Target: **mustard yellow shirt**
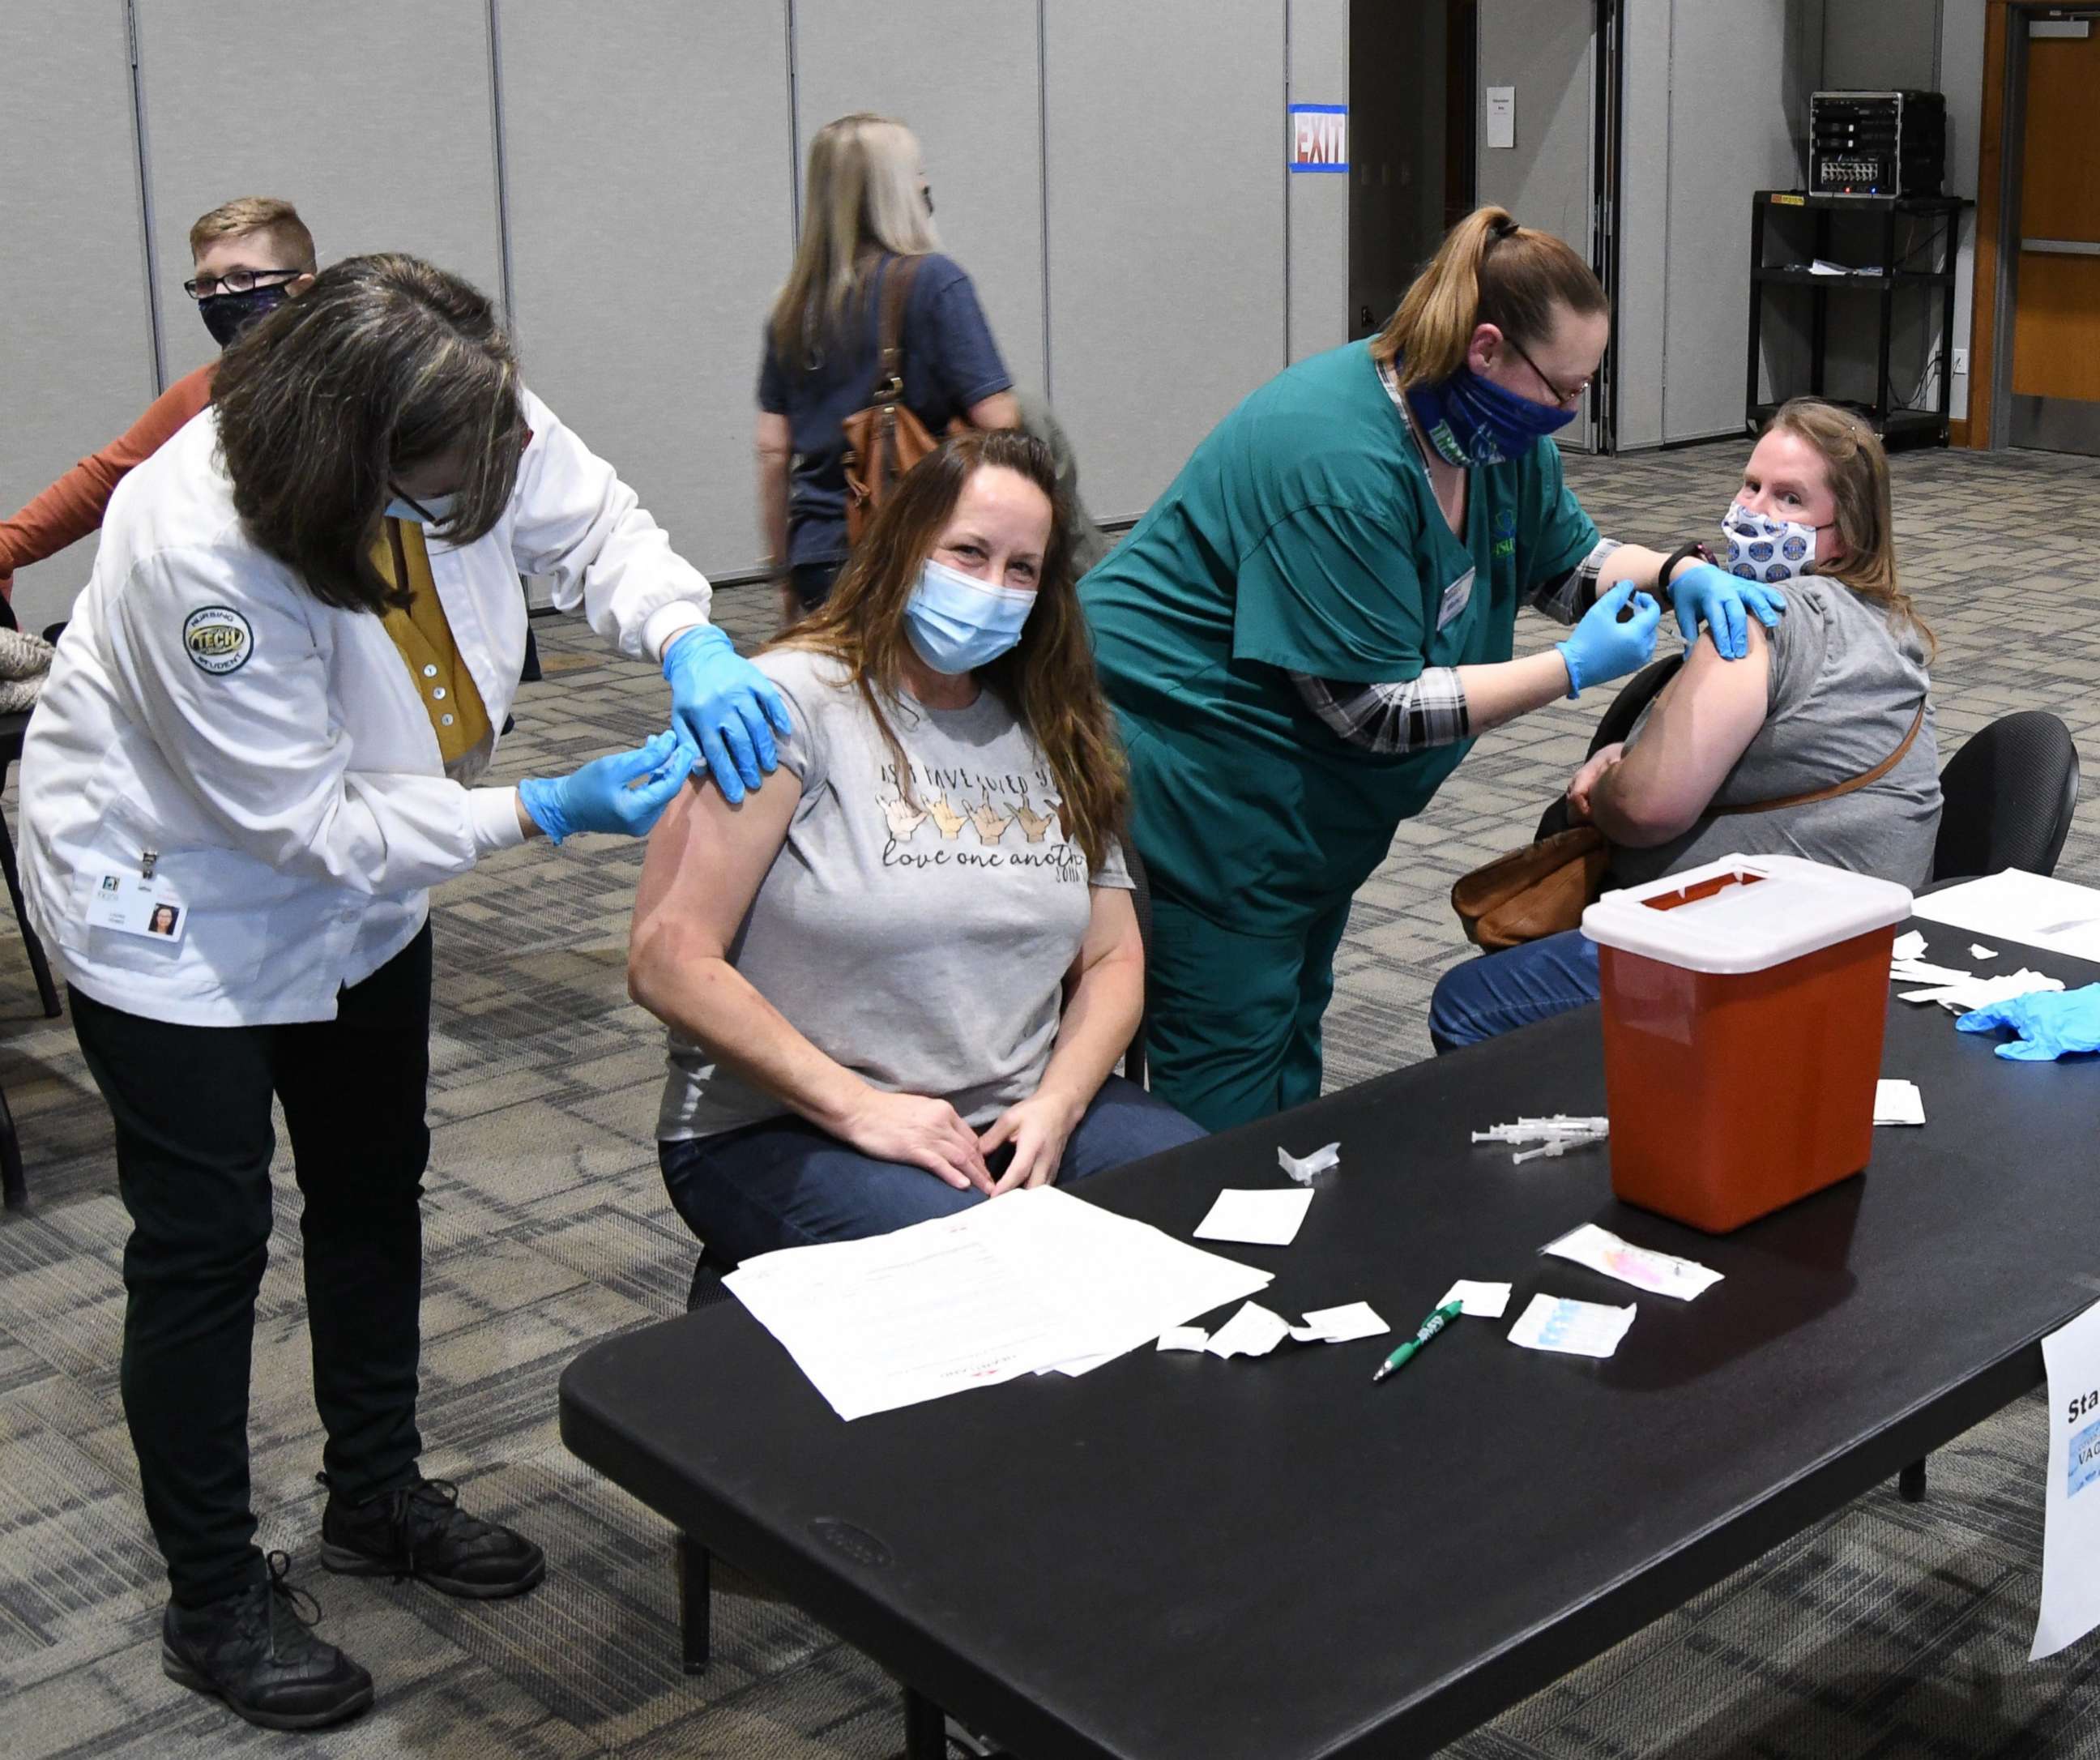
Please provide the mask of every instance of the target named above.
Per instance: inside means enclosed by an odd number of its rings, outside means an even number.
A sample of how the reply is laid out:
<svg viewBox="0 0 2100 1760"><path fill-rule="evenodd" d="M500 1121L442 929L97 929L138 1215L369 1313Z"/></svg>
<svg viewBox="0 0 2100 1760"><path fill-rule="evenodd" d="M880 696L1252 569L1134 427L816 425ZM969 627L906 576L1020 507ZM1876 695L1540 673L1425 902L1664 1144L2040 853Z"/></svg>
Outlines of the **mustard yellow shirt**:
<svg viewBox="0 0 2100 1760"><path fill-rule="evenodd" d="M391 608L384 615L384 624L408 668L448 770L483 741L492 730L490 719L476 685L460 655L432 578L423 531L417 522L383 518L384 532L370 552L373 565L390 586L406 582L413 598L407 609Z"/></svg>

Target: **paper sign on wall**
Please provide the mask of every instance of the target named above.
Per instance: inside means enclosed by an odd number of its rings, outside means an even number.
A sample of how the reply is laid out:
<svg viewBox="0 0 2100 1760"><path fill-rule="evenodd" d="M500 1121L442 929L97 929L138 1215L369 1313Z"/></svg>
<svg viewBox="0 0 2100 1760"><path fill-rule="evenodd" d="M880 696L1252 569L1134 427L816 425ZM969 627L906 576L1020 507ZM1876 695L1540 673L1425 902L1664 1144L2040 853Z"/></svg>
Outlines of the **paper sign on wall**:
<svg viewBox="0 0 2100 1760"><path fill-rule="evenodd" d="M1515 88L1512 86L1491 86L1485 88L1485 145L1489 148L1513 148L1515 144Z"/></svg>
<svg viewBox="0 0 2100 1760"><path fill-rule="evenodd" d="M1294 172L1345 172L1349 169L1348 150L1348 112L1346 105L1294 104L1288 107L1290 126L1290 171Z"/></svg>

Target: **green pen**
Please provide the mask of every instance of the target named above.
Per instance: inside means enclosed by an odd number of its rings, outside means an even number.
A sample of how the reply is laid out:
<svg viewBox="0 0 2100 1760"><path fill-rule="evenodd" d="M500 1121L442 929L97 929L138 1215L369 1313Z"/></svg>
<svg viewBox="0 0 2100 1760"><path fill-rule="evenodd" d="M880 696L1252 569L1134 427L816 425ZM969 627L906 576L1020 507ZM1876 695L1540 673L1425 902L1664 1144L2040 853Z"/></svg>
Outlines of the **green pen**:
<svg viewBox="0 0 2100 1760"><path fill-rule="evenodd" d="M1374 1375L1374 1385L1404 1365L1435 1336L1463 1312L1463 1302L1453 1301L1438 1308L1425 1319L1414 1337L1396 1348Z"/></svg>

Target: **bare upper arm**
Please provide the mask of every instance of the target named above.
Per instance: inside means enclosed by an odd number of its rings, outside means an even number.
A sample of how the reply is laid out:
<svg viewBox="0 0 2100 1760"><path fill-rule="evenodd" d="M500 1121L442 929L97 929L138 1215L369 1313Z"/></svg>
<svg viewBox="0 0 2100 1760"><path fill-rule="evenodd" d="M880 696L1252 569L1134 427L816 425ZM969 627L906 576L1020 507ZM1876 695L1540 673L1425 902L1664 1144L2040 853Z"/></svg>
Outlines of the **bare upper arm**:
<svg viewBox="0 0 2100 1760"><path fill-rule="evenodd" d="M730 805L709 779L696 779L671 804L650 836L634 907L629 953L630 990L647 1005L644 990L667 963L725 955L781 847L801 792L801 779L783 766L771 774L739 805Z"/></svg>
<svg viewBox="0 0 2100 1760"><path fill-rule="evenodd" d="M1608 831L1618 841L1635 845L1665 842L1690 827L1701 816L1762 726L1768 713L1771 651L1762 628L1752 620L1745 657L1735 662L1722 659L1708 633L1702 633L1679 673L1667 685L1621 763L1608 773L1604 795Z"/></svg>

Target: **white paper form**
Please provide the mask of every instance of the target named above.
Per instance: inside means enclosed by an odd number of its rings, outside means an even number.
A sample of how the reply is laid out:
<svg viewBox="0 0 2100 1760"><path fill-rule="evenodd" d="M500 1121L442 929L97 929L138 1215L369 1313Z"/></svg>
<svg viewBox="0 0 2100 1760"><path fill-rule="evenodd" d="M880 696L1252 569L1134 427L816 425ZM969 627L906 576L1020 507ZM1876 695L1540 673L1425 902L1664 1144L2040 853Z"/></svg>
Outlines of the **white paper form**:
<svg viewBox="0 0 2100 1760"><path fill-rule="evenodd" d="M1295 1238L1315 1193L1308 1188L1223 1190L1194 1233L1195 1238L1268 1246L1287 1246Z"/></svg>
<svg viewBox="0 0 2100 1760"><path fill-rule="evenodd" d="M2089 959L2100 959L2100 890L2013 869L1917 898L1912 906L1914 915L1995 938L2020 942Z"/></svg>
<svg viewBox="0 0 2100 1760"><path fill-rule="evenodd" d="M1055 1366L1075 1373L1156 1339L1167 1329L1267 1286L1272 1275L1203 1251L1049 1186L1008 1193L964 1211L865 1240L787 1249L747 1260L725 1283L781 1343L842 1418L853 1418Z"/></svg>
<svg viewBox="0 0 2100 1760"><path fill-rule="evenodd" d="M1652 1293L1689 1302L1723 1278L1723 1275L1695 1262L1633 1245L1594 1224L1580 1227L1540 1249L1542 1255L1561 1257Z"/></svg>
<svg viewBox="0 0 2100 1760"><path fill-rule="evenodd" d="M1635 1304L1615 1307L1542 1295L1536 1295L1507 1335L1509 1342L1527 1348L1603 1358L1612 1356L1637 1313Z"/></svg>
<svg viewBox="0 0 2100 1760"><path fill-rule="evenodd" d="M1029 1197L1032 1208L1005 1219L1027 1251L1059 1267L1057 1284L1079 1319L1074 1323L1083 1347L1077 1356L1054 1365L1070 1376L1083 1374L1154 1340L1162 1331L1267 1286L1273 1275L1185 1243L1151 1226L1130 1220L1050 1186L1010 1193L977 1209L991 1210L1016 1197ZM1038 1202L1043 1193L1055 1193L1057 1202L1045 1207Z"/></svg>
<svg viewBox="0 0 2100 1760"><path fill-rule="evenodd" d="M1504 1316L1512 1292L1510 1282L1486 1282L1460 1279L1436 1304L1440 1308L1456 1301L1462 1303L1464 1316L1498 1319Z"/></svg>
<svg viewBox="0 0 2100 1760"><path fill-rule="evenodd" d="M2095 1305L2042 1341L2051 1416L2046 1477L2045 1529L2040 1602L2031 1661L2054 1655L2100 1625L2100 1305Z"/></svg>
<svg viewBox="0 0 2100 1760"><path fill-rule="evenodd" d="M1201 1353L1205 1351L1208 1340L1207 1335L1200 1326L1170 1327L1160 1335L1155 1348L1158 1352L1187 1352Z"/></svg>
<svg viewBox="0 0 2100 1760"><path fill-rule="evenodd" d="M1075 1353L1054 1296L1026 1264L1015 1264L967 1227L976 1210L866 1240L788 1249L748 1259L724 1281L789 1352L841 1418L849 1419L974 1387L994 1385Z"/></svg>
<svg viewBox="0 0 2100 1760"><path fill-rule="evenodd" d="M1877 1081L1874 1109L1874 1123L1877 1126L1922 1126L1926 1122L1921 1092L1917 1084L1907 1080L1884 1078Z"/></svg>

